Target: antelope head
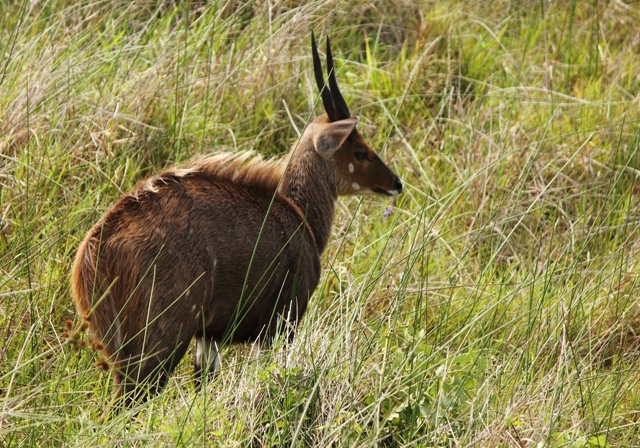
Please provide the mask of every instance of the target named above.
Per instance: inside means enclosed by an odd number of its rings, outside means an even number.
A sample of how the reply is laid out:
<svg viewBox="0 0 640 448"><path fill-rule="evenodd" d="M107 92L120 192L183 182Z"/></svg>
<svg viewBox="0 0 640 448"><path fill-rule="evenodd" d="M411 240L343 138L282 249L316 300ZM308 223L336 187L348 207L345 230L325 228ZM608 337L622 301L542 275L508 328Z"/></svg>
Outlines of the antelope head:
<svg viewBox="0 0 640 448"><path fill-rule="evenodd" d="M336 80L332 56L328 36L326 51L328 79L328 85L324 80L321 63L314 36L312 31L312 48L315 78L320 91L326 113L315 119L309 126L316 151L335 164L337 193L341 195L368 195L393 196L402 192L402 182L369 146L355 126L360 118L351 116L349 109L340 91Z"/></svg>

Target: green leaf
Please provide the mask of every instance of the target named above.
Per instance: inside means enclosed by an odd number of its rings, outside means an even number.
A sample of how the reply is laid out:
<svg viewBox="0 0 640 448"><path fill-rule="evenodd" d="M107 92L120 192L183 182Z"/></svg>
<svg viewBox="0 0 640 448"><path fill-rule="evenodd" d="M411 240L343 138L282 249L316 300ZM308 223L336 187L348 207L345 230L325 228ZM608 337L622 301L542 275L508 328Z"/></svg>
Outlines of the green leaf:
<svg viewBox="0 0 640 448"><path fill-rule="evenodd" d="M603 435L599 435L601 436L594 436L590 438L589 437L588 443L589 447L605 448L609 448L610 446L607 441L605 436Z"/></svg>
<svg viewBox="0 0 640 448"><path fill-rule="evenodd" d="M518 418L507 417L505 421L505 424L508 426L517 427L515 428L524 426L524 423Z"/></svg>

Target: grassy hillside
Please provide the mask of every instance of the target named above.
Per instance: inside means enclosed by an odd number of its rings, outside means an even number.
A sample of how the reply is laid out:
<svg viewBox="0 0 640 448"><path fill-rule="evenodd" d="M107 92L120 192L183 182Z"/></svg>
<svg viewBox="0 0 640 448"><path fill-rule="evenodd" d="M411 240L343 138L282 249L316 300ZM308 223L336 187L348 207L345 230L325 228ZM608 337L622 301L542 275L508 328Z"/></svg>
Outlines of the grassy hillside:
<svg viewBox="0 0 640 448"><path fill-rule="evenodd" d="M0 446L385 446L640 447L640 275L640 7L636 2L414 1L313 0L301 6L291 0L182 2L120 1L0 0L0 365ZM269 157L286 152L310 116L321 113L311 72L310 31L332 39L341 89L371 145L403 179L406 188L389 217L383 215L390 202L382 198L340 199L332 242L323 258L324 274L294 343L267 350L241 345L224 350L221 374L198 394L191 380L192 349L159 397L102 425L98 419L112 392L110 375L95 366L100 354L85 346L86 334L65 338L65 321L76 318L69 290L69 271L77 246L93 223L125 192L146 176L199 154L252 149Z"/></svg>

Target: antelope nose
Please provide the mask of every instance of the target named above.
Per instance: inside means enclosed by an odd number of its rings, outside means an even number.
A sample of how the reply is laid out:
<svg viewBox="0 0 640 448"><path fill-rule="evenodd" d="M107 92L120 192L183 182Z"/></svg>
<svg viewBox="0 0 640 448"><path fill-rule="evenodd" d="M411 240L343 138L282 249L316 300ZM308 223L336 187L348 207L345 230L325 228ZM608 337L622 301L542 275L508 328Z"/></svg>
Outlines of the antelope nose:
<svg viewBox="0 0 640 448"><path fill-rule="evenodd" d="M402 190L403 186L401 181L400 178L396 178L395 186L398 193L398 194L402 192Z"/></svg>

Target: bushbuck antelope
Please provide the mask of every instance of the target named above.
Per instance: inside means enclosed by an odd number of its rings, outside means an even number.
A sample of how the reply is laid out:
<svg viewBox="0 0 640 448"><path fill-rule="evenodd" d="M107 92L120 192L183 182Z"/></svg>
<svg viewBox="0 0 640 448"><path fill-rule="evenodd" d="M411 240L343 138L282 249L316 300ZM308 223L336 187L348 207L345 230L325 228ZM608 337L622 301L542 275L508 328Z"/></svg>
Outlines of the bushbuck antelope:
<svg viewBox="0 0 640 448"><path fill-rule="evenodd" d="M352 117L337 85L328 38L327 43L328 86L325 82L313 33L312 50L315 76L326 113L313 120L286 157L280 160L263 160L250 154L220 155L197 159L181 167L173 168L144 180L123 197L91 228L78 250L72 273L72 291L78 313L88 321L92 337L103 348L105 359L112 365L117 398L124 395L131 398L160 390L187 350L192 338L196 338L195 374L212 373L220 363L218 350L222 344L269 340L282 330L290 339L321 276L320 258L329 241L337 195L398 195L403 183L366 144L356 127L359 117Z"/></svg>

